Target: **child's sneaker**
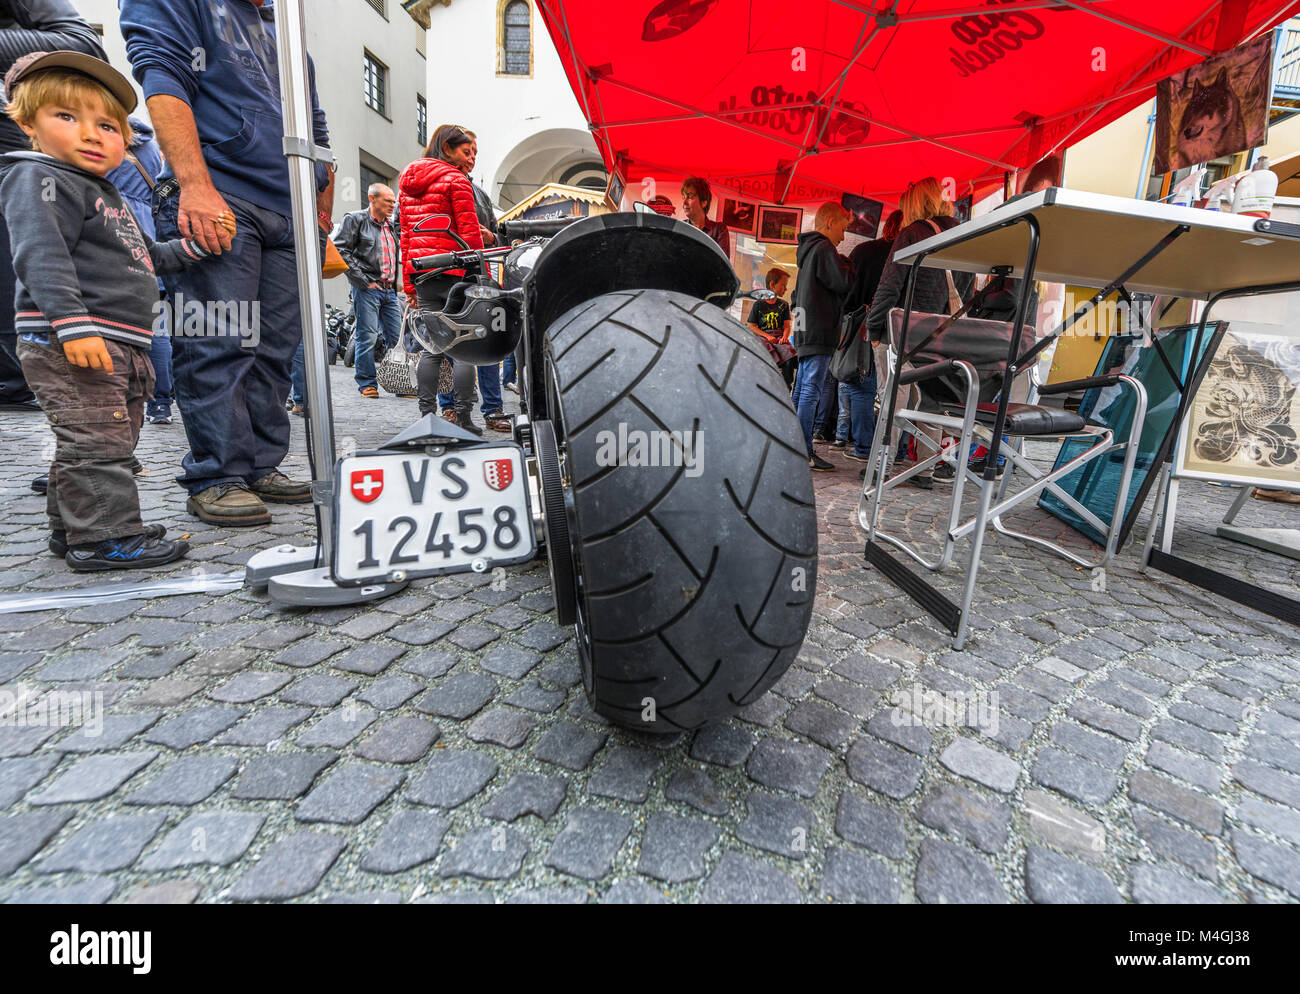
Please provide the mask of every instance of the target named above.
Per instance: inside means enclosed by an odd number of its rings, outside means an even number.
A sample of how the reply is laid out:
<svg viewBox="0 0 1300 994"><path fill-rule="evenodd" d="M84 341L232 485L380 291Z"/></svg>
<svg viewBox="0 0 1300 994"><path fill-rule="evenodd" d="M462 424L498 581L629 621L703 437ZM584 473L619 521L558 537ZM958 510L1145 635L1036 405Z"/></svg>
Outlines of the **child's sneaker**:
<svg viewBox="0 0 1300 994"><path fill-rule="evenodd" d="M186 541L149 538L143 535L108 540L94 545L71 548L64 559L72 570L79 572L150 568L167 564L183 558L189 550L189 545Z"/></svg>
<svg viewBox="0 0 1300 994"><path fill-rule="evenodd" d="M148 404L146 407L146 421L151 424L169 425L173 423L171 409L169 404Z"/></svg>
<svg viewBox="0 0 1300 994"><path fill-rule="evenodd" d="M48 547L51 554L60 558L66 557L69 549L67 542L66 531L52 531L48 543ZM164 538L166 534L166 527L160 524L150 524L144 526L143 535L146 540L158 540Z"/></svg>

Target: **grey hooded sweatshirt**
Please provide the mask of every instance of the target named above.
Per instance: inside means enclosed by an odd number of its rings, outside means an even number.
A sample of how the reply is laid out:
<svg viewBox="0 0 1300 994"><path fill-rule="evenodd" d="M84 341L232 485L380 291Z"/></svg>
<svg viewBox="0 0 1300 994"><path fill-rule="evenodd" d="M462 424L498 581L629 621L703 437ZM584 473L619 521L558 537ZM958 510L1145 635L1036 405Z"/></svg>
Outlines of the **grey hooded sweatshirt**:
<svg viewBox="0 0 1300 994"><path fill-rule="evenodd" d="M158 314L157 274L178 272L210 254L190 238L157 243L145 235L116 188L108 181L78 167L38 152L13 152L0 157L0 208L8 228L17 282L15 331L19 334L56 335L60 342L97 336L148 349Z"/></svg>

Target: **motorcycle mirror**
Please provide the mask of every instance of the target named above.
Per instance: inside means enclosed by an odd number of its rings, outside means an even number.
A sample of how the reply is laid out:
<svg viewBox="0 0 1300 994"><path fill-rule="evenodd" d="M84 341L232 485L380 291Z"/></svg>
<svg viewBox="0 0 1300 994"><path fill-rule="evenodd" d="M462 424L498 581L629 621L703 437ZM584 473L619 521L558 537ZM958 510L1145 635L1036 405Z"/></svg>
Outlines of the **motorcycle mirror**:
<svg viewBox="0 0 1300 994"><path fill-rule="evenodd" d="M422 220L415 225L412 230L418 233L439 232L446 232L450 230L452 223L450 216L444 215L433 215Z"/></svg>
<svg viewBox="0 0 1300 994"><path fill-rule="evenodd" d="M738 296L758 301L768 301L776 298L775 292L768 289L754 289L738 295Z"/></svg>

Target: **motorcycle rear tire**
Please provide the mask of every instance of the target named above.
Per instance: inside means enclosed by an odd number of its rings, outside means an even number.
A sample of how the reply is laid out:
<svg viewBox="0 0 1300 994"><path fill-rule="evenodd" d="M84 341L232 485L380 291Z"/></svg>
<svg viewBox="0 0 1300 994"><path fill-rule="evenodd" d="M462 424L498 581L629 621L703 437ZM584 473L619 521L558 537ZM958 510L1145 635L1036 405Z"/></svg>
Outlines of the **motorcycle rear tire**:
<svg viewBox="0 0 1300 994"><path fill-rule="evenodd" d="M806 445L781 375L757 337L714 305L674 291L645 290L610 293L578 305L557 320L546 334L544 353L549 410L557 432L574 574L577 640L585 688L594 710L621 725L645 732L670 734L726 719L760 698L795 660L804 639L813 608L817 561L817 519Z"/></svg>

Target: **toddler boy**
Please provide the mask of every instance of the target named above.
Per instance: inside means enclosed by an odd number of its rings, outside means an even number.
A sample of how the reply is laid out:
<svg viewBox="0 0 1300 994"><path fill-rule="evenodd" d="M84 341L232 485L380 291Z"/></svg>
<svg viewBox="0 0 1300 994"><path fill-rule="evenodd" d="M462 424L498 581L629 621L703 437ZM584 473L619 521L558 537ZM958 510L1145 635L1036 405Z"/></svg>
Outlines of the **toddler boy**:
<svg viewBox="0 0 1300 994"><path fill-rule="evenodd" d="M166 540L163 525L143 525L131 462L155 379L148 352L156 318L157 272L175 272L210 255L191 239L155 244L143 232L106 175L121 164L131 135L127 118L137 99L127 79L102 60L76 52L37 52L18 60L4 78L8 114L32 140L33 150L0 156L0 207L9 229L17 283L16 302L19 361L57 440L47 493L51 553L63 556L74 571L150 568L181 559L189 549L184 541Z"/></svg>

